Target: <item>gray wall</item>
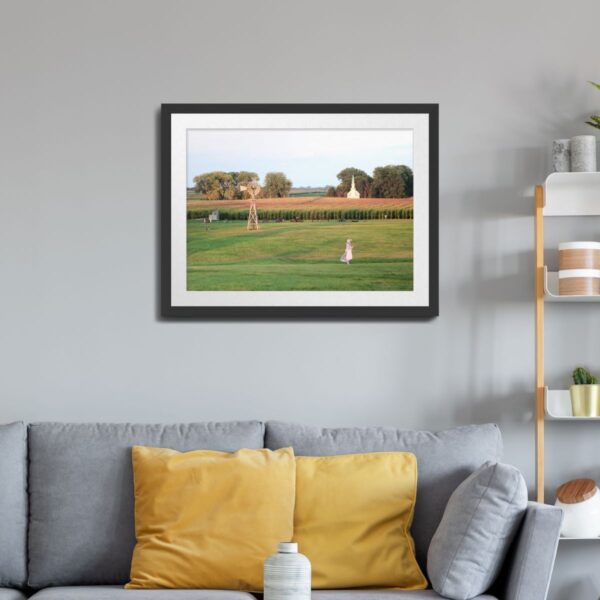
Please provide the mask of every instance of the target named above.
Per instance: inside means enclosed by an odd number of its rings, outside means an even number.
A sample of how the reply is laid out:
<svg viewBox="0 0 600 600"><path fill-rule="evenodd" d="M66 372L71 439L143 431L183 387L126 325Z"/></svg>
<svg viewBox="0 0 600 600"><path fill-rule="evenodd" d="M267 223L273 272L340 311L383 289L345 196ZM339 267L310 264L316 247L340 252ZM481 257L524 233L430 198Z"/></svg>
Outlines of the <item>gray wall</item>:
<svg viewBox="0 0 600 600"><path fill-rule="evenodd" d="M533 486L534 439L532 422L534 363L532 186L549 172L548 144L553 138L591 132L582 121L600 102L586 80L599 77L598 0L484 2L480 0L426 1L161 1L1 0L0 39L0 345L2 420L50 420L179 421L217 419L280 419L327 425L385 424L408 428L440 428L472 422L499 421L504 432L507 460L519 466ZM440 102L440 317L429 322L361 323L291 323L163 322L158 317L158 151L157 112L162 102ZM597 307L549 308L549 381L564 387L571 367L581 361L600 369ZM549 427L549 491L561 481L584 473L600 479L600 448L597 425L560 425ZM600 589L600 541L561 547L552 592L553 599L596 600ZM573 222L549 240L581 236ZM583 228L598 239L598 222L590 220ZM571 344L557 351L564 338Z"/></svg>

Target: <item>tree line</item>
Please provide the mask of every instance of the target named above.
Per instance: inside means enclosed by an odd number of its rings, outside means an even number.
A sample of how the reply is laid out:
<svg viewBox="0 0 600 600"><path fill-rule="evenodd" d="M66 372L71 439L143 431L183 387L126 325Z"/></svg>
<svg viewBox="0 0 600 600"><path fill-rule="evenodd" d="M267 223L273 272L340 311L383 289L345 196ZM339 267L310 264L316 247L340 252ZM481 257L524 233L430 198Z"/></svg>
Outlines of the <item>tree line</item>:
<svg viewBox="0 0 600 600"><path fill-rule="evenodd" d="M346 197L351 188L352 177L354 176L355 186L362 198L404 198L413 196L413 171L406 165L387 165L374 168L373 176L369 176L365 171L353 167L345 168L337 174L339 185L328 187L326 195L330 197Z"/></svg>
<svg viewBox="0 0 600 600"><path fill-rule="evenodd" d="M208 200L226 200L241 199L249 197L248 191L240 191L240 186L259 182L259 177L255 172L247 171L234 172L212 171L194 177L194 191ZM265 179L259 197L268 198L287 197L292 187L292 183L283 172L270 172L265 175Z"/></svg>
<svg viewBox="0 0 600 600"><path fill-rule="evenodd" d="M398 198L413 197L413 171L406 165L387 165L374 168L372 177L361 169L350 167L344 169L337 174L338 186L328 186L326 196L331 197L346 197L351 188L352 177L354 176L355 186L362 198ZM243 199L249 197L248 192L242 192L239 187L260 181L256 172L246 171L233 172L211 171L194 177L194 191L207 200L224 200ZM265 177L259 196L263 198L280 198L289 196L292 187L292 183L283 172L268 172Z"/></svg>

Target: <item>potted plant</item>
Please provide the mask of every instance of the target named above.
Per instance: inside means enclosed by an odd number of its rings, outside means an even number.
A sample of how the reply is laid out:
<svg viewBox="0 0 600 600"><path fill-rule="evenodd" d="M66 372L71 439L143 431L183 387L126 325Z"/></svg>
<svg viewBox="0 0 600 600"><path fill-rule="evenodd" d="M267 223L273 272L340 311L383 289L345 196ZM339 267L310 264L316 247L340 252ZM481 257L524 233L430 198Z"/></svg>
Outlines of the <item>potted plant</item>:
<svg viewBox="0 0 600 600"><path fill-rule="evenodd" d="M570 389L573 416L578 417L595 417L600 416L600 386L596 377L590 374L588 370L582 367L579 367L573 370L573 384Z"/></svg>
<svg viewBox="0 0 600 600"><path fill-rule="evenodd" d="M589 125L595 128L600 129L600 115L592 115L588 118L591 120L585 122ZM590 81L589 83L595 87L600 90L600 84L595 82Z"/></svg>

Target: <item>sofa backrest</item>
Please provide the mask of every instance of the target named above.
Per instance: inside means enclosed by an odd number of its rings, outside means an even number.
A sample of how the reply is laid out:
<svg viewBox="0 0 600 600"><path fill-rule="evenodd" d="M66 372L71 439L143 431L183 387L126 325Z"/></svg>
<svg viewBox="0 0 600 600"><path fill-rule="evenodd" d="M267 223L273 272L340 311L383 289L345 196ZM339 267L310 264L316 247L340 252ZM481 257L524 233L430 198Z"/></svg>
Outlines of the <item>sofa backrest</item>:
<svg viewBox="0 0 600 600"><path fill-rule="evenodd" d="M175 425L85 424L47 423L32 424L29 428L29 557L28 582L32 588L67 585L123 584L129 580L131 555L135 544L133 481L131 461L131 446L136 445L166 447L182 451L201 449L232 451L242 448L261 448L264 440L264 425L259 422L233 422ZM0 477L3 473L3 457L0 452ZM14 575L18 577L21 572L14 566ZM5 518L0 536L4 536Z"/></svg>
<svg viewBox="0 0 600 600"><path fill-rule="evenodd" d="M491 424L460 427L436 433L424 431L406 431L382 427L330 429L268 421L266 425L265 444L267 448L274 449L291 446L297 455L330 455L384 451L411 451L417 456L418 479L417 496L412 532L415 543L417 559L422 568L426 568L426 556L430 541L440 521L450 495L465 478L487 460L500 460L502 452L502 442L499 427Z"/></svg>
<svg viewBox="0 0 600 600"><path fill-rule="evenodd" d="M25 423L17 422L0 426L0 539L0 587L21 587L25 585L27 577L27 561L26 546L28 510L27 505L27 433Z"/></svg>

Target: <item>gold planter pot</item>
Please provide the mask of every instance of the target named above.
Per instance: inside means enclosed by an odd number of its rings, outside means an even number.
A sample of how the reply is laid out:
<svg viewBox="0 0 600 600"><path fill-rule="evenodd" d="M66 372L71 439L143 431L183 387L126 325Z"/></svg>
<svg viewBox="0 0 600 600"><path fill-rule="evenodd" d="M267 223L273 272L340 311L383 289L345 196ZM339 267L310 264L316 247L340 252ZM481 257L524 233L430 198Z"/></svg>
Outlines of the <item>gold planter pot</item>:
<svg viewBox="0 0 600 600"><path fill-rule="evenodd" d="M595 417L600 416L600 384L587 384L583 385L571 385L570 390L573 417Z"/></svg>

